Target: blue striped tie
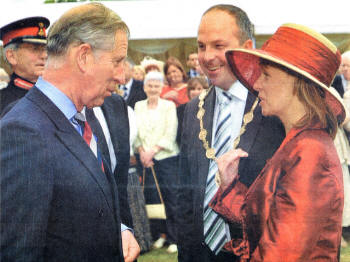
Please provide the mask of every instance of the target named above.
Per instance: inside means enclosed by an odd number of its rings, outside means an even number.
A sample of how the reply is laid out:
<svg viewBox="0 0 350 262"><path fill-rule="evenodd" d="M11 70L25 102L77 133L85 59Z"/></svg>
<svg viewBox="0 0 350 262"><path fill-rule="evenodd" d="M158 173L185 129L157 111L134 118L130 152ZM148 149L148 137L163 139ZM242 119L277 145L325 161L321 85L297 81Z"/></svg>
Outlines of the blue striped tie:
<svg viewBox="0 0 350 262"><path fill-rule="evenodd" d="M227 239L224 220L214 211L209 207L209 203L216 193L218 189L215 182L215 175L218 169L216 162L212 160L209 166L209 172L207 180L204 203L204 237L206 245L217 255L222 248L229 239ZM232 99L230 94L223 92L224 102L220 103L219 110L220 108L217 124L215 130L215 134L213 147L215 148L216 153L216 157L218 157L229 150L232 145L231 132L230 127L232 124L230 108L228 104Z"/></svg>

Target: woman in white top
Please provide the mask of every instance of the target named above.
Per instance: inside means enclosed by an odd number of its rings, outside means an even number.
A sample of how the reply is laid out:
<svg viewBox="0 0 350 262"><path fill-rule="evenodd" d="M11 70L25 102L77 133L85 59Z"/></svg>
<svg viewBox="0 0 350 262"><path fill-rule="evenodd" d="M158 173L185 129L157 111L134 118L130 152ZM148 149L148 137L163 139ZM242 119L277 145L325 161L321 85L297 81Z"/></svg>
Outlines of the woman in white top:
<svg viewBox="0 0 350 262"><path fill-rule="evenodd" d="M167 241L169 244L168 252L177 252L175 229L175 210L177 171L177 166L179 149L176 143L177 125L178 125L175 104L170 101L162 99L160 97L163 85L163 75L159 72L152 71L145 76L144 83L144 90L148 99L140 101L135 104L135 113L138 132L134 143L134 147L140 156L140 161L143 167L146 168L145 189L145 198L147 204L159 203L159 198L150 169L153 165L157 177L164 202L167 216L166 223L166 229ZM165 242L164 238L156 242L156 247L162 246Z"/></svg>

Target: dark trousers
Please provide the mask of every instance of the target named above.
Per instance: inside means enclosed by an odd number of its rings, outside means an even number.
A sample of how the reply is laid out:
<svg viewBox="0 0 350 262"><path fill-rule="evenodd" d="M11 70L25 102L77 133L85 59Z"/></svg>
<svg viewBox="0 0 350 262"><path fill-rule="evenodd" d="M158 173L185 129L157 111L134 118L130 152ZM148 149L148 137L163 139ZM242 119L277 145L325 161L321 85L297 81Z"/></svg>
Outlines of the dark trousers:
<svg viewBox="0 0 350 262"><path fill-rule="evenodd" d="M178 255L178 261L181 262L228 262L226 261L232 262L239 261L239 257L235 256L233 253L224 251L219 252L216 256L203 242L195 247L194 247L190 250L183 252L182 253L181 247L180 247Z"/></svg>
<svg viewBox="0 0 350 262"><path fill-rule="evenodd" d="M166 227L167 241L172 244L177 242L176 233L175 214L176 216L176 191L177 187L178 165L178 156L172 157L161 160L160 161L154 160L154 168L161 192L164 201L166 212L167 217L166 222ZM150 167L146 171L144 192L146 204L151 204L160 203L160 200L153 176ZM153 224L151 220L151 228Z"/></svg>

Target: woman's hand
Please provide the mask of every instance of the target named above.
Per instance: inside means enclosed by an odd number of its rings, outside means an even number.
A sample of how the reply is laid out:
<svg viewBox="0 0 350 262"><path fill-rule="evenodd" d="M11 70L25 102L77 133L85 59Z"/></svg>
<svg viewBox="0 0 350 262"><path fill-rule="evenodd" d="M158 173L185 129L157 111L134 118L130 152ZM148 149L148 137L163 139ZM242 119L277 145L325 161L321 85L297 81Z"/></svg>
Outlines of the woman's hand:
<svg viewBox="0 0 350 262"><path fill-rule="evenodd" d="M152 150L146 151L142 150L138 152L140 153L140 158L142 165L146 168L148 168L154 165L153 160L153 158L155 154L156 153Z"/></svg>
<svg viewBox="0 0 350 262"><path fill-rule="evenodd" d="M177 100L178 94L179 93L174 90L172 90L163 95L163 97L164 99Z"/></svg>
<svg viewBox="0 0 350 262"><path fill-rule="evenodd" d="M219 172L220 180L220 186L222 190L225 190L232 182L237 175L238 173L238 168L239 162L241 157L247 157L248 155L249 154L241 149L232 149L221 156L217 159L217 163Z"/></svg>

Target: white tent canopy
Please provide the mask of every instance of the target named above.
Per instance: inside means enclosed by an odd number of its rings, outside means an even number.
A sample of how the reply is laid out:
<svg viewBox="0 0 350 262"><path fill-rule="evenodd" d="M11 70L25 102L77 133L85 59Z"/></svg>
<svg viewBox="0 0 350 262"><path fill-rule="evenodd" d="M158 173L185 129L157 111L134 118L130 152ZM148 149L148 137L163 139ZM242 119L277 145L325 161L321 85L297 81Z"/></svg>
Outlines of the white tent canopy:
<svg viewBox="0 0 350 262"><path fill-rule="evenodd" d="M350 7L350 0L335 0L331 1L317 0L295 0L291 1L275 0L234 0L228 1L206 0L177 0L171 1L163 0L135 0L133 1L108 1L102 2L107 6L116 11L129 26L131 33L130 40L149 39L162 39L195 38L201 15L206 9L215 4L222 3L227 3L237 5L246 11L256 27L256 35L271 34L276 30L278 26L284 23L291 22L298 23L309 26L322 33L343 34L350 34L350 21L349 17ZM35 16L39 15L48 17L52 23L67 10L74 6L83 3L71 3L43 4L43 0L2 0L1 4L0 27L15 20L30 16Z"/></svg>
<svg viewBox="0 0 350 262"><path fill-rule="evenodd" d="M350 21L349 17L350 7L350 0L334 0L330 1L320 0L295 0L289 1L279 0L173 0L124 0L120 1L104 1L103 3L119 14L129 27L130 31L130 36L128 56L137 64L148 54L157 59L164 61L170 56L175 56L185 65L188 54L196 50L196 39L198 26L202 15L208 8L216 4L232 4L240 7L245 10L255 26L256 39L257 47L261 46L268 36L274 33L281 24L293 22L305 25L325 34L338 46L345 42L346 47L350 41ZM1 0L0 13L0 27L13 21L31 16L44 16L50 19L51 23L57 20L64 12L72 7L88 2L69 3L43 4L44 0Z"/></svg>

